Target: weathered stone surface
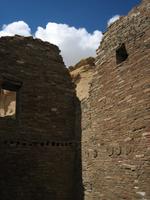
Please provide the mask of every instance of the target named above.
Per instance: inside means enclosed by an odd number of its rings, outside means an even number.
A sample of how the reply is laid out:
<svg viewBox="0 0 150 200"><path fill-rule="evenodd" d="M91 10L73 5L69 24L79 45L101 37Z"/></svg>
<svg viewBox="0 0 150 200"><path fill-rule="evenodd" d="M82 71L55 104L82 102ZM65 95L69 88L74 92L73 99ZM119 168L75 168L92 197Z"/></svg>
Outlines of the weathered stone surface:
<svg viewBox="0 0 150 200"><path fill-rule="evenodd" d="M90 83L92 79L95 67L95 59L91 57L82 60L73 67L71 67L69 68L72 79L76 86L76 91L77 95L80 100L80 101L89 96L89 91Z"/></svg>
<svg viewBox="0 0 150 200"><path fill-rule="evenodd" d="M8 37L0 38L0 82L1 90L5 89L10 91L14 90L16 93L16 118L13 119L8 116L4 117L0 116L0 200L65 200L78 199L77 195L77 186L79 187L80 175L79 173L81 164L78 158L80 158L79 149L77 153L76 142L80 148L79 133L78 131L78 138L76 137L75 128L76 109L75 104L76 100L75 91L68 71L64 66L61 56L59 54L59 49L55 46L30 37L26 38L18 36L13 37ZM3 96L5 98L0 98L2 109L4 111L3 107L9 100Z"/></svg>
<svg viewBox="0 0 150 200"><path fill-rule="evenodd" d="M98 50L96 59L90 58L81 61L75 66L70 68L71 78L67 69L65 68L57 47L30 37L26 38L17 36L13 37L5 37L0 39L0 84L1 88L0 105L0 199L5 200L73 200L83 200L81 173L83 179L85 200L125 200L150 199L150 117L150 84L149 80L150 46L150 4L149 0L143 0L142 4L132 10L129 15L120 19L110 26L104 37ZM16 102L15 118L13 118L6 114L9 109L14 101ZM16 93L16 97L9 98L4 95L6 90ZM76 99L75 90L72 80L76 85L76 91L81 103ZM82 138L82 146L79 144Z"/></svg>
<svg viewBox="0 0 150 200"><path fill-rule="evenodd" d="M128 16L123 17L110 26L108 30L105 34L100 46L97 51L96 64L96 68L90 85L89 96L81 100L82 120L82 159L83 181L85 192L85 200L121 200L125 199L129 200L146 199L150 199L150 142L149 138L150 132L150 98L149 94L150 78L150 44L150 31L149 27L150 23L150 2L146 0L131 11Z"/></svg>

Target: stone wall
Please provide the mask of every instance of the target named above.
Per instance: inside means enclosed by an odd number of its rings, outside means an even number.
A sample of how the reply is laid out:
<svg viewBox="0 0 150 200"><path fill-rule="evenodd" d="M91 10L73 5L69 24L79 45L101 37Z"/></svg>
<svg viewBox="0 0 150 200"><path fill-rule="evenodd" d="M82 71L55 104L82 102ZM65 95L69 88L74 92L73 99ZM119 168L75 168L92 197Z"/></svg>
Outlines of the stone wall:
<svg viewBox="0 0 150 200"><path fill-rule="evenodd" d="M150 55L150 1L144 0L142 4L133 9L127 16L121 18L109 27L108 31L104 35L104 37L97 51L96 64L96 68L94 71L88 96L90 96L81 100L82 120L82 165L83 181L85 193L85 200L121 200L125 199L130 200L144 199L146 200L150 199L150 117L150 96L149 79L150 75L149 71Z"/></svg>
<svg viewBox="0 0 150 200"><path fill-rule="evenodd" d="M109 27L97 51L97 56L94 65L94 59L90 58L83 60L69 70L76 85L77 94L81 104L76 97L75 89L68 71L64 66L62 59L56 46L41 41L30 37L26 38L17 36L13 37L5 37L0 39L0 117L0 196L2 200L49 200L83 200L81 174L83 179L85 200L146 200L150 199L150 118L149 74L150 52L150 32L149 28L150 20L150 5L149 0L143 0L142 4L133 9L127 16L121 18ZM14 98L9 98L10 103L7 107L8 100L4 94L5 89L15 96L15 118L2 113L14 102ZM82 146L79 144L82 138Z"/></svg>
<svg viewBox="0 0 150 200"><path fill-rule="evenodd" d="M80 155L77 151L76 143L80 144L80 137L76 138L75 126L77 126L75 121L76 109L76 98L74 88L68 70L65 68L57 47L48 43L45 43L37 39L35 40L31 37L26 38L18 36L13 37L8 37L0 38L0 82L1 90L8 90L16 93L16 118L11 118L10 116L0 117L0 199L3 200L50 200L66 200L77 199L76 194L80 178L79 172L81 164L79 159ZM78 163L78 172L76 165Z"/></svg>

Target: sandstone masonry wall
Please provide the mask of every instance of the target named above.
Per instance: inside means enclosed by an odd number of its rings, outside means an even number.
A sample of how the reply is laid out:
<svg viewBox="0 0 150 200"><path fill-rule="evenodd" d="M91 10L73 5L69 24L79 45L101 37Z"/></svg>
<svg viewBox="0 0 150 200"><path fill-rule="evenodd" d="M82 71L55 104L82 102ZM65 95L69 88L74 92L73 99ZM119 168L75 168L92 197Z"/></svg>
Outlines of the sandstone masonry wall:
<svg viewBox="0 0 150 200"><path fill-rule="evenodd" d="M0 89L15 90L17 95L16 100L16 118L4 117L0 117L0 200L49 200L66 200L77 199L76 195L77 177L76 163L79 171L80 162L77 163L77 158L76 142L77 142L75 130L76 100L74 86L71 82L71 78L68 71L64 66L61 56L59 54L59 49L55 46L30 37L26 38L18 36L13 37L8 37L0 38Z"/></svg>
<svg viewBox="0 0 150 200"><path fill-rule="evenodd" d="M65 68L57 47L53 45L31 37L26 38L18 36L0 38L0 89L16 93L16 110L15 117L0 115L0 199L5 200L49 200L83 200L81 175L82 173L85 200L146 200L150 199L150 98L149 66L150 60L150 0L143 0L141 4L132 10L126 17L122 17L109 27L98 49L95 64L93 58L83 60L69 70L76 87L78 97L81 102L76 98L74 85L67 69ZM5 99L1 91L0 102L0 108L2 112ZM80 143L82 138L82 147Z"/></svg>
<svg viewBox="0 0 150 200"><path fill-rule="evenodd" d="M123 17L110 26L103 39L97 51L96 63L96 67L90 87L89 96L81 101L82 119L82 155L83 181L85 193L85 200L121 200L125 199L129 200L146 199L150 199L150 117L150 89L149 74L150 60L150 1L144 0L142 4L133 9L127 16Z"/></svg>

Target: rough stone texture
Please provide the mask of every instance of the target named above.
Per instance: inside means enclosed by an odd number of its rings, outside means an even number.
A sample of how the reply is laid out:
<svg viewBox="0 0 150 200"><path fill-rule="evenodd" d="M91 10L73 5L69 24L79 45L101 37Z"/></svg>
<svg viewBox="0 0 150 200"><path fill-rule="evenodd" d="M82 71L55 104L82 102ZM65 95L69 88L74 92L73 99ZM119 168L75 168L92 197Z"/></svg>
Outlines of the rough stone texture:
<svg viewBox="0 0 150 200"><path fill-rule="evenodd" d="M97 51L96 66L89 92L89 97L82 99L81 103L82 117L82 155L83 181L85 193L85 200L121 200L125 199L130 200L146 200L150 199L150 95L150 72L149 74L150 66L150 4L149 0L143 0L142 4L132 10L127 16L123 17L110 26L108 30L105 34L100 46ZM125 45L127 55L125 60L119 63L116 60L116 50L123 45Z"/></svg>
<svg viewBox="0 0 150 200"><path fill-rule="evenodd" d="M74 86L71 81L68 70L65 68L57 47L32 38L17 37L6 37L0 39L0 82L1 90L16 91L16 114L15 119L8 116L0 118L0 199L5 200L83 200L81 174L83 175L84 195L84 200L150 200L150 95L149 69L150 57L150 4L149 0L143 0L142 4L132 10L129 15L120 19L110 26L108 31L105 34L100 46L97 51L96 66L91 58L83 60L74 67L70 68L72 78L76 85L77 94L81 101L81 108L80 103L76 98ZM0 96L2 110L6 99L2 100L4 96ZM80 145L81 137L81 127L82 129L82 146Z"/></svg>
<svg viewBox="0 0 150 200"><path fill-rule="evenodd" d="M76 93L78 97L80 100L81 101L86 98L88 98L89 94L89 89L90 85L93 75L95 67L95 59L91 57L82 60L74 66L69 68L72 79L76 86Z"/></svg>
<svg viewBox="0 0 150 200"><path fill-rule="evenodd" d="M81 123L75 120L76 112L76 100L74 88L68 70L65 68L57 47L48 43L45 43L39 40L35 40L31 37L26 38L18 36L13 37L8 37L0 38L0 83L1 89L15 90L17 95L16 104L16 120L9 117L0 117L0 200L66 200L79 199L76 195L79 190L80 176L79 172L81 164L79 159L80 154L76 144L80 147L80 133L78 130L78 138L74 128Z"/></svg>

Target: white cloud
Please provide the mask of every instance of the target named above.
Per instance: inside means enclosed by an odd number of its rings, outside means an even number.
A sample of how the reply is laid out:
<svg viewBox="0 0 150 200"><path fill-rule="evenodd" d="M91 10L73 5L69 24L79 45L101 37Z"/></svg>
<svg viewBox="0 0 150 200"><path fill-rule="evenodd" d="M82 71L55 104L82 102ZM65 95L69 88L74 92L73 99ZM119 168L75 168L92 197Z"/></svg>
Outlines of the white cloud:
<svg viewBox="0 0 150 200"><path fill-rule="evenodd" d="M0 32L0 37L5 36L14 36L15 34L25 36L30 36L31 34L31 30L27 24L23 21L16 21L18 22L14 22L7 25L3 25L2 28L2 30Z"/></svg>
<svg viewBox="0 0 150 200"><path fill-rule="evenodd" d="M60 49L66 65L73 65L80 61L80 59L85 58L89 56L95 56L96 54L96 50L98 47L102 38L102 32L101 32L97 30L92 33L88 33L86 29L84 28L80 28L78 29L74 27L71 27L66 24L61 24L53 23L49 22L46 26L46 28L38 27L34 37L42 39L43 41L47 41L51 43L56 44Z"/></svg>
<svg viewBox="0 0 150 200"><path fill-rule="evenodd" d="M46 28L40 27L38 27L36 33L32 34L35 38L39 38L43 40L43 41L47 41L58 46L60 48L64 61L67 66L76 64L78 62L83 58L96 55L96 50L98 47L103 36L101 31L96 30L92 33L90 33L84 28L80 28L78 29L74 27L71 27L66 24L60 24L49 22L46 26ZM24 36L30 36L31 34L31 30L29 26L23 21L16 21L18 22L14 22L7 25L3 25L2 29L0 31L0 37L5 36L12 36L16 34Z"/></svg>
<svg viewBox="0 0 150 200"><path fill-rule="evenodd" d="M108 27L120 18L120 15L116 15L114 16L108 20L107 25Z"/></svg>

